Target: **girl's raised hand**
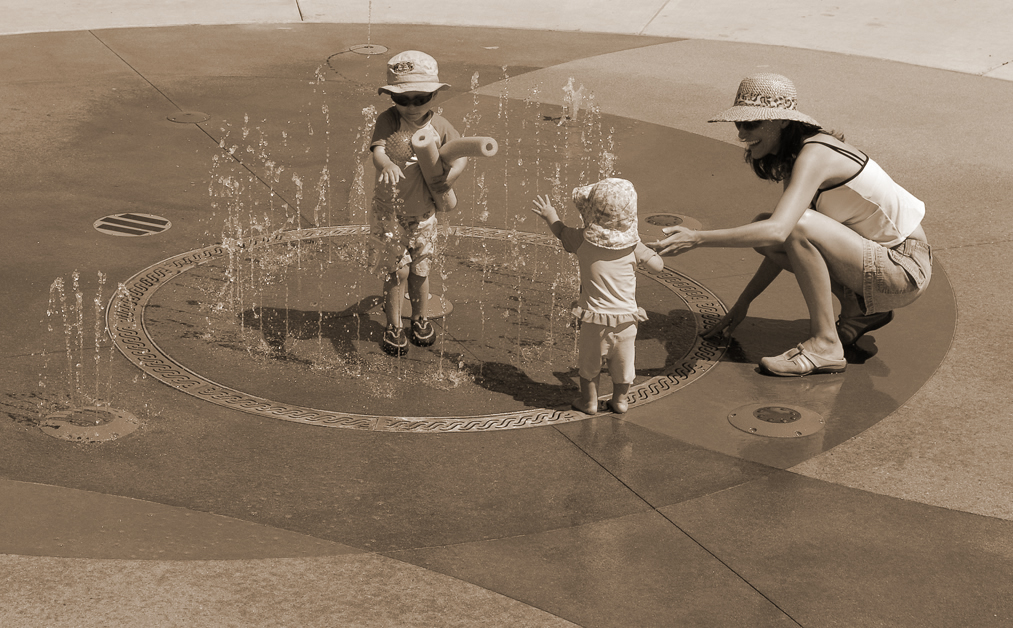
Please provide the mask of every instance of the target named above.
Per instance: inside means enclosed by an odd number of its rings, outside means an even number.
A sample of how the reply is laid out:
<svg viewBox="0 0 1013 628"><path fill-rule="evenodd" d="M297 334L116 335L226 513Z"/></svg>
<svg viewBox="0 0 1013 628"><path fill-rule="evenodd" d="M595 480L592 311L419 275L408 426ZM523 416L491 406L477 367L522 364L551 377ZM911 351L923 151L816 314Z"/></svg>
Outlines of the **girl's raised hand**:
<svg viewBox="0 0 1013 628"><path fill-rule="evenodd" d="M531 211L549 221L555 221L558 217L556 211L547 195L545 196L537 196L534 201L535 207Z"/></svg>

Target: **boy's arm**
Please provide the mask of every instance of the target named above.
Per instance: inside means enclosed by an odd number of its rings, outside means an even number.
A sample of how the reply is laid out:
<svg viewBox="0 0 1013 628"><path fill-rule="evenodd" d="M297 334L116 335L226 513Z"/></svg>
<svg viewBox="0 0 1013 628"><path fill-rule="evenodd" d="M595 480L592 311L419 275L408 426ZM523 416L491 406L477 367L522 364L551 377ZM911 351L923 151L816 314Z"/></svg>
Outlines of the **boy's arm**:
<svg viewBox="0 0 1013 628"><path fill-rule="evenodd" d="M468 157L460 157L449 164L450 167L446 174L446 179L448 186L452 186L464 170L468 162Z"/></svg>
<svg viewBox="0 0 1013 628"><path fill-rule="evenodd" d="M464 170L468 162L468 157L461 157L450 162L443 162L443 174L434 177L430 184L433 191L441 194L450 190ZM441 146L461 137L460 133L442 116L434 116L432 122L439 135Z"/></svg>
<svg viewBox="0 0 1013 628"><path fill-rule="evenodd" d="M378 180L389 185L396 184L404 176L402 170L386 155L385 146L379 145L372 148L372 161L376 169L379 173Z"/></svg>
<svg viewBox="0 0 1013 628"><path fill-rule="evenodd" d="M433 191L437 193L442 194L450 190L467 165L468 157L461 157L449 163L444 163L444 173L434 176L429 183Z"/></svg>

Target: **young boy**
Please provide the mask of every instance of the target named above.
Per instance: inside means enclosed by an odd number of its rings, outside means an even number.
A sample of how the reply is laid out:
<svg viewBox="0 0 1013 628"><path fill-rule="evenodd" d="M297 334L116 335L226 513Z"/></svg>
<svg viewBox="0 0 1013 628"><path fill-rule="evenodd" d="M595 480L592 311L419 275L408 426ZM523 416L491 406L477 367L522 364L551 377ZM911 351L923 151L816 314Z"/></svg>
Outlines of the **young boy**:
<svg viewBox="0 0 1013 628"><path fill-rule="evenodd" d="M439 81L437 61L429 55L418 51L405 51L391 58L387 67L387 85L379 88L377 93L390 95L394 105L378 116L372 137L372 161L379 174L372 202L371 236L374 242L375 271L384 278L383 293L387 326L380 345L387 354L398 356L407 353L409 340L418 346L430 346L435 342L436 333L426 314L429 291L428 277L437 235L436 205L432 195L448 192L467 164L467 157L443 165L444 173L426 184L411 142L412 135L427 126L437 134L441 146L461 136L446 119L431 110L438 92L451 86ZM402 326L401 310L405 281L412 309L410 326L407 336Z"/></svg>

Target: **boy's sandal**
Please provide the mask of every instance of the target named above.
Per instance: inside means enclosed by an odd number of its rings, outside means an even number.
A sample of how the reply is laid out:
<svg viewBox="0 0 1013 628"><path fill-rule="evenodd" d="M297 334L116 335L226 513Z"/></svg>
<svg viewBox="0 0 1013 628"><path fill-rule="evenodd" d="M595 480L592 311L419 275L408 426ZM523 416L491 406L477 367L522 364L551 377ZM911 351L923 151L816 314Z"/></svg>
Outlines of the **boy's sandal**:
<svg viewBox="0 0 1013 628"><path fill-rule="evenodd" d="M805 349L800 343L796 348L789 350L778 356L761 358L760 367L768 373L779 376L788 377L795 376L799 377L807 375L844 372L847 365L846 359L833 359L818 355Z"/></svg>
<svg viewBox="0 0 1013 628"><path fill-rule="evenodd" d="M836 325L838 335L843 345L848 346L853 344L862 336L867 333L881 328L891 322L894 317L894 313L891 309L891 311L847 318L839 318Z"/></svg>
<svg viewBox="0 0 1013 628"><path fill-rule="evenodd" d="M436 339L436 333L434 327L426 317L412 320L410 327L410 339L413 344L421 347L425 347L433 345Z"/></svg>
<svg viewBox="0 0 1013 628"><path fill-rule="evenodd" d="M381 347L384 352L392 356L404 356L408 351L408 340L403 328L396 328L392 325L388 325L383 335L381 342Z"/></svg>

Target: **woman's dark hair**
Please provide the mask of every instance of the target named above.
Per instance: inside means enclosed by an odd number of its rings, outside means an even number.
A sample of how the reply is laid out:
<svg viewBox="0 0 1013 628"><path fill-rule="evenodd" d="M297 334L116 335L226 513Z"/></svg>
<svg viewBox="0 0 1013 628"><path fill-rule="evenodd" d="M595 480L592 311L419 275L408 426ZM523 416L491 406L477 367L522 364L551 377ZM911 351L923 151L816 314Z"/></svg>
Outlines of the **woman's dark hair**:
<svg viewBox="0 0 1013 628"><path fill-rule="evenodd" d="M843 134L802 122L791 120L781 133L779 149L776 153L766 155L758 159L751 159L747 149L746 160L760 179L781 182L790 176L795 162L803 146L805 140L819 133L830 135L844 142Z"/></svg>

